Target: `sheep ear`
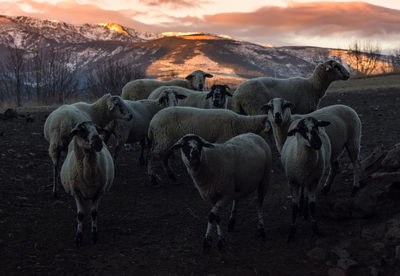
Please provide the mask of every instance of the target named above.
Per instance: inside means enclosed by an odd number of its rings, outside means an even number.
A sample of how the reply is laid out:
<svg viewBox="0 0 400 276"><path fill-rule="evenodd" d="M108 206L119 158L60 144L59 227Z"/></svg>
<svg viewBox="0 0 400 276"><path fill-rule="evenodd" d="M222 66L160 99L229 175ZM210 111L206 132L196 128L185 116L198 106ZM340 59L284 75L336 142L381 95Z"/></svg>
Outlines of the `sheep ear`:
<svg viewBox="0 0 400 276"><path fill-rule="evenodd" d="M321 127L325 127L331 124L329 121L318 121L318 126Z"/></svg>
<svg viewBox="0 0 400 276"><path fill-rule="evenodd" d="M216 86L214 83L211 88L211 91L215 90Z"/></svg>
<svg viewBox="0 0 400 276"><path fill-rule="evenodd" d="M177 141L170 149L170 151L171 151L181 148L183 145L183 137Z"/></svg>
<svg viewBox="0 0 400 276"><path fill-rule="evenodd" d="M228 92L224 93L227 95L225 96L232 97L232 94Z"/></svg>
<svg viewBox="0 0 400 276"><path fill-rule="evenodd" d="M295 108L295 104L292 103L288 101L287 101L283 104L283 108L291 108L289 109L293 112Z"/></svg>
<svg viewBox="0 0 400 276"><path fill-rule="evenodd" d="M290 130L287 135L288 136L294 136L295 134L298 130L299 129L295 128L291 130Z"/></svg>
<svg viewBox="0 0 400 276"><path fill-rule="evenodd" d="M78 134L80 130L79 127L79 125L77 126L73 129L71 131L69 135L70 140L72 140L72 138Z"/></svg>
<svg viewBox="0 0 400 276"><path fill-rule="evenodd" d="M184 99L188 97L185 95L180 94L176 94L177 99Z"/></svg>
<svg viewBox="0 0 400 276"><path fill-rule="evenodd" d="M117 101L118 100L114 97L109 97L107 100L107 104L109 111L111 111L115 108Z"/></svg>
<svg viewBox="0 0 400 276"><path fill-rule="evenodd" d="M203 140L202 142L202 146L204 147L211 148L216 147L214 145L210 143Z"/></svg>
<svg viewBox="0 0 400 276"><path fill-rule="evenodd" d="M226 90L230 91L231 90L229 86L225 84L224 86L226 89Z"/></svg>
<svg viewBox="0 0 400 276"><path fill-rule="evenodd" d="M163 96L159 98L158 101L159 104L163 104L164 100L165 100L165 96Z"/></svg>
<svg viewBox="0 0 400 276"><path fill-rule="evenodd" d="M213 96L214 91L212 89L211 92L207 93L206 98L207 99Z"/></svg>
<svg viewBox="0 0 400 276"><path fill-rule="evenodd" d="M192 74L189 74L189 75L185 77L185 79L190 80L194 77Z"/></svg>
<svg viewBox="0 0 400 276"><path fill-rule="evenodd" d="M269 110L273 109L273 105L270 103L268 103L264 105L261 107L261 109L266 115L269 111Z"/></svg>
<svg viewBox="0 0 400 276"><path fill-rule="evenodd" d="M214 76L211 74L207 73L206 72L204 76L207 78L211 78Z"/></svg>

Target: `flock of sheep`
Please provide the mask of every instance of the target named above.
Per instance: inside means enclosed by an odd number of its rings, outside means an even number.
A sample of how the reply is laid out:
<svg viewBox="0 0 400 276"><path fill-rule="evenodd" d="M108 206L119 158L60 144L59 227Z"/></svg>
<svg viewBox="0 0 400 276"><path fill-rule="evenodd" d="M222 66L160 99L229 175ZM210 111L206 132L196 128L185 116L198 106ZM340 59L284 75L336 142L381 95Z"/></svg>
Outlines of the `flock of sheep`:
<svg viewBox="0 0 400 276"><path fill-rule="evenodd" d="M97 221L99 200L112 184L114 178L117 155L122 146L139 142L142 147L139 161L143 165L147 162L147 172L151 183L156 184L164 179L154 171L154 161L160 158L165 173L171 181L177 179L169 165L169 158L175 150L179 150L184 164L202 198L212 204L203 245L204 250L210 249L212 228L216 226L219 250L224 248L224 237L220 224L219 209L232 201L232 207L227 231L234 230L237 201L256 191L257 197L258 233L261 238L265 238L263 218L263 202L271 178L272 156L268 136L275 141L288 182L292 198L292 221L287 241L295 238L297 214L311 217L313 234L320 234L315 216L315 204L317 191L325 172L330 171L321 191L327 194L338 170L338 158L346 149L353 164L354 171L353 196L359 188L361 121L353 109L344 105L334 105L318 109L318 104L332 81L349 79L349 72L338 62L330 60L316 66L311 78L298 78L280 79L264 77L244 81L231 95L228 85L215 84L205 93L205 79L213 76L200 70L194 71L184 79L176 79L164 82L147 79L131 81L124 86L121 97L107 94L91 104L82 102L60 106L49 115L44 126L44 134L49 144L49 154L53 162L53 192L56 197L59 177L66 192L74 197L77 207L77 225L75 241L78 247L82 242L82 223L86 210L90 208L92 240L97 241ZM110 153L106 144L110 135L114 135L116 140L113 157ZM62 151L68 153L60 170L60 159ZM146 158L143 151L147 148Z"/></svg>

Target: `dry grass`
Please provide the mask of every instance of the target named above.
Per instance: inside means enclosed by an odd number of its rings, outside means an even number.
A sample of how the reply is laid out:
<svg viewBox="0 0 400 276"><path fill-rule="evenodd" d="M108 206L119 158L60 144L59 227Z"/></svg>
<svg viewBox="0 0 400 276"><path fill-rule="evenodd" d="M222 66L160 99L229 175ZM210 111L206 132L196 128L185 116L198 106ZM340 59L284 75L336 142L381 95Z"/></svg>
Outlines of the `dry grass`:
<svg viewBox="0 0 400 276"><path fill-rule="evenodd" d="M383 74L381 75L372 76L361 78L351 78L346 81L337 81L331 84L327 92L351 92L349 91L355 92L369 90L376 90L392 88L400 88L400 74Z"/></svg>

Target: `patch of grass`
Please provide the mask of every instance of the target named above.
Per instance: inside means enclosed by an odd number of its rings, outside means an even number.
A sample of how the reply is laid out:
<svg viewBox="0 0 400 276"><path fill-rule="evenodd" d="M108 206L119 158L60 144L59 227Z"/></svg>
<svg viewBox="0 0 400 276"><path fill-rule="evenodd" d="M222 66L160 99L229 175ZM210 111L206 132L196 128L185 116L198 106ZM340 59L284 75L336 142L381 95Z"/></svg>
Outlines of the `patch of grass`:
<svg viewBox="0 0 400 276"><path fill-rule="evenodd" d="M331 84L328 89L328 92L349 92L353 91L354 92L368 90L372 90L370 89L376 90L392 88L400 88L400 74L383 74L381 75L377 75L360 78L351 78L346 81L336 81Z"/></svg>

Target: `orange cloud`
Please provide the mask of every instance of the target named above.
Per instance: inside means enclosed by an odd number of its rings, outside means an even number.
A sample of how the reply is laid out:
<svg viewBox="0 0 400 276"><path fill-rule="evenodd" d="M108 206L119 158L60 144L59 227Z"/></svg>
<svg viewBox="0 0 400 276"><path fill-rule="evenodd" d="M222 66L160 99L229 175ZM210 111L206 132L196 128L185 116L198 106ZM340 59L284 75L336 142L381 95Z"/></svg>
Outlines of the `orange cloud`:
<svg viewBox="0 0 400 276"><path fill-rule="evenodd" d="M94 23L94 24L102 22L114 22L122 25L136 28L140 30L149 31L153 30L152 26L143 23L132 19L133 17L144 13L137 12L130 10L122 10L116 11L103 9L93 4L81 4L71 1L67 1L54 4L44 2L40 3L32 0L27 0L29 1L2 2L0 6L0 12L1 14L18 16L17 15L36 17L46 19L55 19L57 20L75 24ZM25 8L21 9L20 4L23 4ZM36 11L40 11L40 13L34 12Z"/></svg>
<svg viewBox="0 0 400 276"><path fill-rule="evenodd" d="M167 5L171 6L175 8L180 8L197 7L201 6L203 4L208 3L208 1L200 0L195 1L191 0L139 0L139 2L150 6L154 6Z"/></svg>

